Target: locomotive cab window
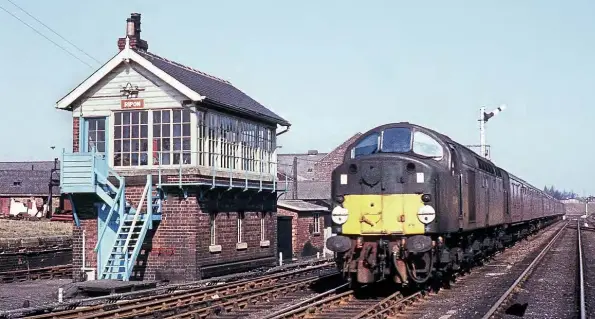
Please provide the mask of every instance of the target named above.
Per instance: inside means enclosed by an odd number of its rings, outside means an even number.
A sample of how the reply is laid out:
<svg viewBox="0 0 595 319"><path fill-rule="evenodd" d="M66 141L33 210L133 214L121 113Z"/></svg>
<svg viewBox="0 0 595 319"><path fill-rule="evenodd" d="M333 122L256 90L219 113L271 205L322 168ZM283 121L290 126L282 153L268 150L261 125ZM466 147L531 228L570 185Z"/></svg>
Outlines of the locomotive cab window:
<svg viewBox="0 0 595 319"><path fill-rule="evenodd" d="M381 147L381 151L387 153L405 153L411 151L411 131L409 128L399 127L394 128L390 128L383 131L382 142Z"/></svg>
<svg viewBox="0 0 595 319"><path fill-rule="evenodd" d="M420 155L425 156L432 157L438 160L442 158L444 154L443 153L443 149L441 145L434 139L428 135L422 132L418 131L414 133L413 142L413 152Z"/></svg>
<svg viewBox="0 0 595 319"><path fill-rule="evenodd" d="M379 137L379 133L373 133L368 136L359 142L356 146L352 148L351 153L351 157L354 158L365 155L370 155L375 153L378 151Z"/></svg>

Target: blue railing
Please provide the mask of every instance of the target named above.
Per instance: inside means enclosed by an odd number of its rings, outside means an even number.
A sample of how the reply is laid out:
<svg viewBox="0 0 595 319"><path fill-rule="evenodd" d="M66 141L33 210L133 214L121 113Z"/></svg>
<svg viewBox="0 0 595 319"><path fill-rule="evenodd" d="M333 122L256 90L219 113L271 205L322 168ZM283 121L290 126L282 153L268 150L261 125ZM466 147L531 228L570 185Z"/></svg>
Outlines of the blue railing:
<svg viewBox="0 0 595 319"><path fill-rule="evenodd" d="M263 159L247 159L235 156L204 152L193 152L187 151L165 152L156 152L157 156L156 162L153 166L157 166L158 176L158 182L159 186L177 186L181 188L188 185L200 184L212 187L226 187L229 189L237 187L243 187L245 191L250 188L260 191L269 190L273 192L278 191L286 191L288 186L289 181L286 174L284 183L279 181L277 177L279 165L277 162L270 161ZM183 176L188 174L193 169L210 169L209 174L201 173L195 175L201 175L208 178L197 181L184 181ZM177 181L171 181L171 177L164 181L164 176L171 176L172 169L176 171ZM165 164L163 157L169 158ZM282 183L285 187L278 187Z"/></svg>

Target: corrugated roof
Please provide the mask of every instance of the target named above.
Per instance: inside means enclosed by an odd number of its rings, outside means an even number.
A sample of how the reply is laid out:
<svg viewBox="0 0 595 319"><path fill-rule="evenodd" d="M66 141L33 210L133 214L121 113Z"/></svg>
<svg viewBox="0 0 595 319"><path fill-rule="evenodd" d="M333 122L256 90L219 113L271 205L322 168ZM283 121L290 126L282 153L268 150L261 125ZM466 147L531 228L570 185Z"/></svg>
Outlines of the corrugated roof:
<svg viewBox="0 0 595 319"><path fill-rule="evenodd" d="M284 208L303 212L306 211L319 211L324 212L329 210L326 207L307 202L306 202L302 200L279 200L277 204L280 207Z"/></svg>
<svg viewBox="0 0 595 319"><path fill-rule="evenodd" d="M192 90L206 97L206 99L220 105L225 108L242 113L265 118L272 122L282 125L290 125L288 121L284 119L250 97L227 81L207 74L200 71L170 60L166 59L155 54L140 50L133 50L137 53L150 62L155 66L186 86Z"/></svg>
<svg viewBox="0 0 595 319"><path fill-rule="evenodd" d="M7 196L5 195L18 196L48 196L49 192L50 170L0 170L0 195ZM59 187L55 186L53 189L53 195L59 195ZM60 178L56 173L53 177Z"/></svg>

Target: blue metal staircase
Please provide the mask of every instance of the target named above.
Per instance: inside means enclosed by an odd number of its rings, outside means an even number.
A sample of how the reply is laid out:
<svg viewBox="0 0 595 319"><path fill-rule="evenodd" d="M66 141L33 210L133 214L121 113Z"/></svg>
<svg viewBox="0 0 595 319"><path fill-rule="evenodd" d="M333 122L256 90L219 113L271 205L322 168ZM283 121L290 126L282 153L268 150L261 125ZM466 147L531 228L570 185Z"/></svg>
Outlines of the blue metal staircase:
<svg viewBox="0 0 595 319"><path fill-rule="evenodd" d="M160 220L161 198L153 198L152 178L149 174L141 198L136 208L125 200L125 183L124 178L120 176L108 166L104 155L93 151L86 153L63 153L61 164L61 192L70 194L85 193L96 193L102 207L98 212L98 222L100 226L98 231L97 242L94 250L98 255L98 279L106 279L129 280L146 235L148 230L152 228L154 220ZM114 177L118 185L114 185L108 178ZM142 210L146 200L146 211ZM102 219L100 214L106 219L101 223Z"/></svg>

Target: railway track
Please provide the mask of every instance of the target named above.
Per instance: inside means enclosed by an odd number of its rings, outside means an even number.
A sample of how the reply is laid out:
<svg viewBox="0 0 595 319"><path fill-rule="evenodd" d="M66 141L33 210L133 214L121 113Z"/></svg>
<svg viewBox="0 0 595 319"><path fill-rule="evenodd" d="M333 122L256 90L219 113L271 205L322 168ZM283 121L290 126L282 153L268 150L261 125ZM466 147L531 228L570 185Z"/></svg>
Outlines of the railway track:
<svg viewBox="0 0 595 319"><path fill-rule="evenodd" d="M57 266L23 270L4 272L0 272L0 283L4 284L8 283L19 282L34 280L52 279L63 278L72 278L72 264L64 265Z"/></svg>
<svg viewBox="0 0 595 319"><path fill-rule="evenodd" d="M336 286L337 282L342 280L338 272L337 273L302 279L283 285L264 287L250 291L236 294L227 297L219 303L213 305L207 304L203 306L179 307L173 312L166 314L167 318L242 318L253 317L261 319L263 317L254 315L259 312L258 305L263 303L267 303L266 307L270 309L280 305L289 298L290 300L311 293L316 285L325 286Z"/></svg>
<svg viewBox="0 0 595 319"><path fill-rule="evenodd" d="M595 232L588 231L586 232L581 232L581 241L583 250L582 254L584 270L583 269L584 288L585 312L592 315L595 314ZM584 229L581 226L581 231Z"/></svg>
<svg viewBox="0 0 595 319"><path fill-rule="evenodd" d="M244 302L249 302L258 296L275 293L279 293L274 288L279 287L286 289L303 289L312 283L322 278L336 276L338 272L333 268L333 264L323 264L308 268L295 270L287 272L257 277L209 287L190 288L157 295L143 297L130 300L123 300L111 303L35 315L26 317L38 319L58 318L62 319L79 318L140 318L158 316L162 317L186 313L199 314L215 312L222 307L229 307L229 304L240 304Z"/></svg>
<svg viewBox="0 0 595 319"><path fill-rule="evenodd" d="M258 317L251 316L243 317L237 311L234 316L224 318L260 318L264 319L301 318L342 318L360 319L367 318L391 318L404 315L410 308L428 296L428 290L423 290L410 292L405 295L401 292L397 291L389 284L385 286L377 285L365 287L360 291L349 290L345 284L338 287L302 300L287 307L276 307L276 312L260 312ZM465 273L456 273L455 278L462 279L466 277ZM462 283L458 279L456 285Z"/></svg>
<svg viewBox="0 0 595 319"><path fill-rule="evenodd" d="M530 305L532 308L531 313L527 315L542 317L548 315L567 317L567 316L585 318L585 305L584 301L582 247L580 229L580 225L573 227L566 223L517 278L514 282L492 306L482 318L500 318L515 312L522 312L523 316ZM567 265L573 258L577 257L573 265ZM541 286L549 283L554 285L547 288ZM574 244L578 251L577 255L572 248ZM576 273L580 274L575 282ZM572 267L576 267L577 272L573 271ZM556 310L557 314L549 313ZM536 276L531 276L537 271ZM546 254L548 258L544 261ZM536 312L547 312L540 314ZM575 290L579 290L578 295ZM577 285L581 288L576 289Z"/></svg>
<svg viewBox="0 0 595 319"><path fill-rule="evenodd" d="M349 318L353 319L374 318L385 318L397 315L406 307L424 298L425 292L419 291L405 297L399 292L394 292L387 297L383 298L377 293L371 291L378 287L363 288L362 291L347 290L341 291L340 289L347 286L341 286L341 287L308 299L299 304L283 309L263 318L264 319L275 319L318 318L340 319Z"/></svg>

